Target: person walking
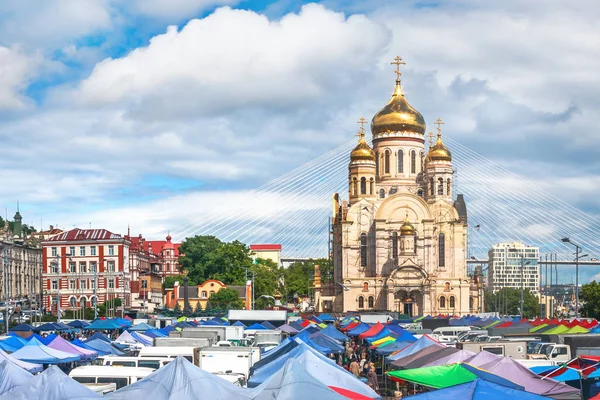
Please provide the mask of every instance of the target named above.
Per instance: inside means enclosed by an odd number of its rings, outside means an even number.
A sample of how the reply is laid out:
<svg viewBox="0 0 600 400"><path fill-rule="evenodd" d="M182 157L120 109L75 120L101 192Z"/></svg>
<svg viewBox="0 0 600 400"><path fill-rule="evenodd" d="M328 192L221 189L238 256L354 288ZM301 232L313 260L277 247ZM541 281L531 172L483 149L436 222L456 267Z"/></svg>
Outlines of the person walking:
<svg viewBox="0 0 600 400"><path fill-rule="evenodd" d="M349 371L358 378L360 377L360 367L357 361L356 357L353 357L352 362L351 362L349 367Z"/></svg>
<svg viewBox="0 0 600 400"><path fill-rule="evenodd" d="M378 379L375 371L375 367L374 363L370 363L369 366L369 370L367 374L368 383L371 388L378 393L379 389L378 383Z"/></svg>

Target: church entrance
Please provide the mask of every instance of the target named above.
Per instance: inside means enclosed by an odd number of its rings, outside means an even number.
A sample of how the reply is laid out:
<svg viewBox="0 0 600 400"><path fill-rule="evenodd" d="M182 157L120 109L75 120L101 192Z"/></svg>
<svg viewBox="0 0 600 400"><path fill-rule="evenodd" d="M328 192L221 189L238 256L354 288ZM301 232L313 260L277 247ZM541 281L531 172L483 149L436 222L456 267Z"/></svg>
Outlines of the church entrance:
<svg viewBox="0 0 600 400"><path fill-rule="evenodd" d="M414 317L413 316L413 304L411 303L405 303L404 306L404 310L403 314L407 315L410 318Z"/></svg>
<svg viewBox="0 0 600 400"><path fill-rule="evenodd" d="M401 289L395 292L395 311L396 311L409 317L410 318L417 316L421 314L422 306L422 296L420 292L415 290L410 291Z"/></svg>

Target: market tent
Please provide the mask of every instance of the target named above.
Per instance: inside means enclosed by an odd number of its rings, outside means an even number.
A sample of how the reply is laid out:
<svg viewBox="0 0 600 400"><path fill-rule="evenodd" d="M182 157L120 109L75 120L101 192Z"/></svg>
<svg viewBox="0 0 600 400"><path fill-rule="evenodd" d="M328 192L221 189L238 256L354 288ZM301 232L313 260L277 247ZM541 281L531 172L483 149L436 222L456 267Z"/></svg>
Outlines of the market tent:
<svg viewBox="0 0 600 400"><path fill-rule="evenodd" d="M86 348L97 351L99 355L111 355L109 354L115 355L122 356L126 354L111 344L99 339L95 339L93 340L89 340L84 343ZM80 346L80 344L73 341L76 346Z"/></svg>
<svg viewBox="0 0 600 400"><path fill-rule="evenodd" d="M472 381L440 390L432 391L409 397L412 400L437 400L441 399L482 400L504 400L507 398L512 398L521 400L547 400L545 397L510 388L481 379L476 379Z"/></svg>
<svg viewBox="0 0 600 400"><path fill-rule="evenodd" d="M111 340L103 334L96 332L90 337L86 340L86 342L98 339L104 341L108 343L111 343Z"/></svg>
<svg viewBox="0 0 600 400"><path fill-rule="evenodd" d="M380 346L375 349L375 352L382 355L387 356L394 353L402 350L409 346L412 342L399 341L395 341L391 343L390 343Z"/></svg>
<svg viewBox="0 0 600 400"><path fill-rule="evenodd" d="M301 355L305 352L317 352L315 350L303 342L299 341L295 347L284 353L280 353L276 358L271 358L269 362L256 367L257 363L253 367L251 376L248 380L247 385L250 388L256 387L264 382L277 371L282 368L286 361L289 359L295 358Z"/></svg>
<svg viewBox="0 0 600 400"><path fill-rule="evenodd" d="M127 331L123 331L114 341L120 343L134 344L138 343L131 333Z"/></svg>
<svg viewBox="0 0 600 400"><path fill-rule="evenodd" d="M368 331L371 327L369 324L363 323L361 322L345 333L349 336L357 336L364 332Z"/></svg>
<svg viewBox="0 0 600 400"><path fill-rule="evenodd" d="M11 332L24 332L33 331L34 329L34 328L27 324L20 324L10 329Z"/></svg>
<svg viewBox="0 0 600 400"><path fill-rule="evenodd" d="M370 337L366 337L365 339L369 344L373 344L377 341L384 338L389 337L393 337L394 339L397 335L397 334L391 331L386 328L383 328L383 329L379 331L380 332Z"/></svg>
<svg viewBox="0 0 600 400"><path fill-rule="evenodd" d="M345 348L339 342L320 332L316 332L309 336L310 340L320 346L328 349L329 353L340 354L345 352Z"/></svg>
<svg viewBox="0 0 600 400"><path fill-rule="evenodd" d="M310 338L311 333L305 330L303 330L303 331L294 336L294 340L299 341L301 341L305 343L314 349L324 354L329 354L330 352L329 348L318 344Z"/></svg>
<svg viewBox="0 0 600 400"><path fill-rule="evenodd" d="M137 332L131 332L132 337L139 343L145 346L152 346L153 342L153 339L141 333Z"/></svg>
<svg viewBox="0 0 600 400"><path fill-rule="evenodd" d="M4 394L16 387L26 384L33 378L33 375L15 364L14 364L7 360L3 360L5 361L0 362L0 395Z"/></svg>
<svg viewBox="0 0 600 400"><path fill-rule="evenodd" d="M268 321L264 321L259 325L261 325L268 329L272 330L276 328L275 326Z"/></svg>
<svg viewBox="0 0 600 400"><path fill-rule="evenodd" d="M321 321L326 322L333 322L337 319L332 316L328 314L321 314L318 316Z"/></svg>
<svg viewBox="0 0 600 400"><path fill-rule="evenodd" d="M505 377L518 384L524 387L526 391L537 394L554 398L567 399L579 399L579 390L560 382L550 379L543 379L518 362L509 357L502 357L489 363L481 365L481 368L497 375Z"/></svg>
<svg viewBox="0 0 600 400"><path fill-rule="evenodd" d="M31 373L35 373L43 371L43 366L40 364L36 364L23 361L15 358L11 355L1 350L0 351L0 361L6 360Z"/></svg>
<svg viewBox="0 0 600 400"><path fill-rule="evenodd" d="M103 320L99 319L94 321L89 325L83 328L83 329L88 330L118 330L122 329L122 326L117 323L115 322L117 321L107 319Z"/></svg>
<svg viewBox="0 0 600 400"><path fill-rule="evenodd" d="M433 361L437 360L441 358L446 357L453 355L459 351L455 347L450 347L439 349L433 346L431 346L425 349L424 349L419 352L407 357L406 358L394 361L393 365L399 366L404 369L411 369L423 367ZM426 353L426 351L432 349L434 350ZM401 364L395 364L397 363L403 363Z"/></svg>
<svg viewBox="0 0 600 400"><path fill-rule="evenodd" d="M300 331L304 329L304 326L301 325L300 321L293 321L288 323L289 325L298 331Z"/></svg>
<svg viewBox="0 0 600 400"><path fill-rule="evenodd" d="M239 321L237 321L233 324L231 325L234 326L240 326L246 328L246 326L243 322Z"/></svg>
<svg viewBox="0 0 600 400"><path fill-rule="evenodd" d="M103 396L107 399L122 399L126 400L137 399L168 400L191 399L209 398L213 400L246 399L251 399L251 393L219 377L198 368L184 358L180 356L164 367L157 370L143 379L124 387L113 393Z"/></svg>
<svg viewBox="0 0 600 400"><path fill-rule="evenodd" d="M411 354L396 360L392 361L390 364L395 367L401 369L409 369L407 365L415 361L432 353L438 352L446 349L447 348L441 349L435 346L428 346Z"/></svg>
<svg viewBox="0 0 600 400"><path fill-rule="evenodd" d="M412 354L427 347L434 346L440 349L447 347L430 338L428 335L424 335L416 341L397 353L391 355L386 358L386 362L391 362L402 358Z"/></svg>
<svg viewBox="0 0 600 400"><path fill-rule="evenodd" d="M37 339L45 345L49 345L57 336L55 333L51 333L45 337L40 338L42 339Z"/></svg>
<svg viewBox="0 0 600 400"><path fill-rule="evenodd" d="M298 330L297 330L288 324L285 324L275 328L276 330L290 334L294 334L298 332Z"/></svg>
<svg viewBox="0 0 600 400"><path fill-rule="evenodd" d="M24 344L19 342L16 339L11 341L9 337L8 339L0 340L0 350L1 350L5 352L12 353L16 351L24 346Z"/></svg>
<svg viewBox="0 0 600 400"><path fill-rule="evenodd" d="M65 330L56 324L51 322L48 322L34 328L34 331L39 332L46 331Z"/></svg>
<svg viewBox="0 0 600 400"><path fill-rule="evenodd" d="M465 362L477 354L467 350L459 350L459 351L432 361L422 366L422 367L443 365L452 364L463 362Z"/></svg>
<svg viewBox="0 0 600 400"><path fill-rule="evenodd" d="M341 395L329 388L311 375L301 364L294 360L290 359L274 374L260 386L251 392L256 395L252 398L255 400L270 400L274 399L289 400L304 400L308 398L323 400L347 400L347 397Z"/></svg>
<svg viewBox="0 0 600 400"><path fill-rule="evenodd" d="M51 366L42 373L33 377L29 380L27 384L17 387L4 395L0 396L0 400L29 400L33 399L40 400L77 400L98 399L102 397L74 380L66 375L56 366Z"/></svg>
<svg viewBox="0 0 600 400"><path fill-rule="evenodd" d="M79 347L69 342L63 338L58 335L47 347L51 348L69 353L80 355L81 359L93 359L98 356L98 352Z"/></svg>
<svg viewBox="0 0 600 400"><path fill-rule="evenodd" d="M591 330L585 328L581 326L574 326L564 333L569 334L574 334L587 333Z"/></svg>
<svg viewBox="0 0 600 400"><path fill-rule="evenodd" d="M350 339L345 335L339 331L332 325L328 325L328 326L320 331L321 333L326 335L332 338L333 339L343 342L349 341Z"/></svg>
<svg viewBox="0 0 600 400"><path fill-rule="evenodd" d="M255 323L246 328L248 330L267 330L267 328L262 325L258 323Z"/></svg>
<svg viewBox="0 0 600 400"><path fill-rule="evenodd" d="M155 328L151 326L146 323L142 322L142 323L129 327L127 330L131 332L132 331L137 331L144 332L148 330L154 329Z"/></svg>
<svg viewBox="0 0 600 400"><path fill-rule="evenodd" d="M387 372L387 374L393 381L406 381L425 386L438 389L473 381L478 378L484 379L511 388L522 390L524 388L506 379L477 368L471 366L467 364L462 363L456 364L440 366L426 367L409 370L400 370Z"/></svg>
<svg viewBox="0 0 600 400"><path fill-rule="evenodd" d="M36 339L34 337L22 348L13 353L12 356L20 360L37 364L53 364L77 361L81 359L79 355L59 350L54 349L44 345Z"/></svg>
<svg viewBox="0 0 600 400"><path fill-rule="evenodd" d="M145 332L144 335L149 337L151 338L162 337L166 337L169 335L163 331L158 329L152 329Z"/></svg>
<svg viewBox="0 0 600 400"><path fill-rule="evenodd" d="M280 345L266 353L262 356L260 360L253 364L251 368L251 375L260 368L268 364L291 351L296 347L298 347L301 343L297 342L297 341L286 338L280 344Z"/></svg>
<svg viewBox="0 0 600 400"><path fill-rule="evenodd" d="M472 366L479 367L483 365L498 359L502 357L486 351L481 351L473 356L472 358L465 360L465 362Z"/></svg>
<svg viewBox="0 0 600 400"><path fill-rule="evenodd" d="M68 323L66 324L73 328L80 329L90 325L88 322L80 320L75 320Z"/></svg>
<svg viewBox="0 0 600 400"><path fill-rule="evenodd" d="M78 339L74 339L71 343L78 347L97 352L99 356L103 356L111 354L111 353L104 352L90 347L83 342Z"/></svg>
<svg viewBox="0 0 600 400"><path fill-rule="evenodd" d="M366 331L359 334L358 336L362 339L375 336L384 329L384 325L379 322L376 323L376 324L372 326Z"/></svg>
<svg viewBox="0 0 600 400"><path fill-rule="evenodd" d="M561 334L566 333L569 329L567 326L563 325L559 325L555 327L554 328L543 332L545 334Z"/></svg>

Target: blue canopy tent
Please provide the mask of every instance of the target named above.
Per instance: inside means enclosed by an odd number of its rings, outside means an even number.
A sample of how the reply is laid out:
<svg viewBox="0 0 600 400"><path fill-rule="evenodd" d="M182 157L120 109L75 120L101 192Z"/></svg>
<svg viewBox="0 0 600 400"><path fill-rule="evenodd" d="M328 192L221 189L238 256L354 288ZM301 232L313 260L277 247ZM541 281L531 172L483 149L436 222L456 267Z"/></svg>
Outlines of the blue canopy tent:
<svg viewBox="0 0 600 400"><path fill-rule="evenodd" d="M276 328L275 326L268 321L265 321L261 322L261 325L268 329L273 330Z"/></svg>
<svg viewBox="0 0 600 400"><path fill-rule="evenodd" d="M0 362L0 396L19 386L27 384L29 380L33 378L33 375L24 369L17 365L5 359Z"/></svg>
<svg viewBox="0 0 600 400"><path fill-rule="evenodd" d="M292 351L296 347L300 346L302 344L296 341L286 338L279 346L275 348L264 354L262 358L258 362L254 363L250 370L250 375L260 368L270 363L283 355L288 353Z"/></svg>
<svg viewBox="0 0 600 400"><path fill-rule="evenodd" d="M236 321L232 326L240 326L246 328L246 325L240 321Z"/></svg>
<svg viewBox="0 0 600 400"><path fill-rule="evenodd" d="M16 347L8 343L7 344L7 340L1 340L0 343L0 350L1 350L8 353L13 353L23 347L23 345L20 346L22 347Z"/></svg>
<svg viewBox="0 0 600 400"><path fill-rule="evenodd" d="M478 378L470 382L442 389L411 396L410 398L416 400L462 399L469 400L504 400L507 398L512 398L522 400L537 400L548 399L545 397L504 386Z"/></svg>
<svg viewBox="0 0 600 400"><path fill-rule="evenodd" d="M68 323L66 324L69 326L76 329L81 329L91 324L88 323L88 322L80 320L75 320Z"/></svg>
<svg viewBox="0 0 600 400"><path fill-rule="evenodd" d="M130 332L132 337L137 341L142 344L146 346L152 346L153 342L152 339L144 335L137 332Z"/></svg>
<svg viewBox="0 0 600 400"><path fill-rule="evenodd" d="M20 324L10 329L11 332L30 332L34 330L34 328L27 324Z"/></svg>
<svg viewBox="0 0 600 400"><path fill-rule="evenodd" d="M364 332L365 332L371 328L372 327L368 324L364 323L361 323L355 327L347 332L345 333L349 336L357 336Z"/></svg>
<svg viewBox="0 0 600 400"><path fill-rule="evenodd" d="M33 334L27 338L27 341L30 341L32 339L36 339L41 342L43 343L43 337L42 337L36 333Z"/></svg>
<svg viewBox="0 0 600 400"><path fill-rule="evenodd" d="M280 354L276 357L274 357L267 363L258 367L253 366L253 372L247 383L249 389L258 386L283 367L283 366L287 360L298 356L306 351L314 351L306 344L300 342L289 351Z"/></svg>
<svg viewBox="0 0 600 400"><path fill-rule="evenodd" d="M91 347L87 345L83 342L78 339L74 339L71 343L76 346L79 347L89 350L98 352L98 356L105 356L111 354L110 352L104 352L97 349Z"/></svg>
<svg viewBox="0 0 600 400"><path fill-rule="evenodd" d="M396 338L398 336L396 333L389 330L385 328L383 328L380 332L375 335L374 336L365 338L366 341L370 344L378 340L389 336L390 337Z"/></svg>
<svg viewBox="0 0 600 400"><path fill-rule="evenodd" d="M154 329L155 328L151 326L146 323L142 322L142 323L129 327L127 330L131 332L136 331L143 332Z"/></svg>
<svg viewBox="0 0 600 400"><path fill-rule="evenodd" d="M94 321L89 325L83 328L83 329L88 330L119 330L124 328L118 324L113 320L105 319L107 320L105 320L98 319Z"/></svg>
<svg viewBox="0 0 600 400"><path fill-rule="evenodd" d="M56 364L77 361L81 359L80 355L78 355L50 348L44 345L36 339L34 337L22 348L13 353L12 356L20 360L36 364Z"/></svg>
<svg viewBox="0 0 600 400"><path fill-rule="evenodd" d="M318 317L314 315L309 319L309 320L318 324L318 323L322 323L323 321Z"/></svg>
<svg viewBox="0 0 600 400"><path fill-rule="evenodd" d="M328 353L340 354L345 352L345 348L339 342L320 332L317 332L310 335L309 337L311 341L320 346L329 349Z"/></svg>
<svg viewBox="0 0 600 400"><path fill-rule="evenodd" d="M304 329L305 328L301 325L300 321L293 321L288 323L288 325L292 327L298 331L300 331Z"/></svg>
<svg viewBox="0 0 600 400"><path fill-rule="evenodd" d="M48 322L34 328L34 331L37 332L48 331L63 330L62 328L54 323L50 322Z"/></svg>
<svg viewBox="0 0 600 400"><path fill-rule="evenodd" d="M313 325L310 325L300 331L301 332L305 332L309 334L312 334L320 331L320 329Z"/></svg>
<svg viewBox="0 0 600 400"><path fill-rule="evenodd" d="M318 316L321 321L326 322L333 322L337 319L328 314L321 314Z"/></svg>
<svg viewBox="0 0 600 400"><path fill-rule="evenodd" d="M420 339L413 343L408 346L399 352L386 358L386 362L389 362L397 360L415 353L421 350L430 346L437 346L441 348L445 347L437 342L426 335L423 335Z"/></svg>
<svg viewBox="0 0 600 400"><path fill-rule="evenodd" d="M262 325L258 323L255 323L246 328L248 330L267 330L267 328Z"/></svg>
<svg viewBox="0 0 600 400"><path fill-rule="evenodd" d="M31 373L35 373L43 371L43 366L40 364L35 364L26 362L15 358L11 355L1 350L0 351L0 361L6 360L18 366Z"/></svg>
<svg viewBox="0 0 600 400"><path fill-rule="evenodd" d="M322 346L313 341L310 337L310 333L307 332L307 331L303 331L298 333L298 334L294 336L294 340L303 342L319 352L323 354L329 354L329 348L327 347Z"/></svg>
<svg viewBox="0 0 600 400"><path fill-rule="evenodd" d="M0 344L9 345L7 346L14 347L15 349L19 349L21 348L26 344L28 343L28 340L27 340L15 335L9 335L6 339L0 340Z"/></svg>
<svg viewBox="0 0 600 400"><path fill-rule="evenodd" d="M152 329L147 331L143 334L151 338L162 337L167 337L168 335L168 333L166 334L160 330L154 329Z"/></svg>
<svg viewBox="0 0 600 400"><path fill-rule="evenodd" d="M334 339L343 342L351 340L345 335L338 330L332 325L328 325L328 326L320 331L322 333Z"/></svg>
<svg viewBox="0 0 600 400"><path fill-rule="evenodd" d="M83 343L85 346L84 348L90 349L98 352L99 355L115 355L122 356L126 354L114 346L108 343L103 340L97 339L89 340ZM77 346L82 346L74 340L75 341L71 342Z"/></svg>
<svg viewBox="0 0 600 400"><path fill-rule="evenodd" d="M89 338L88 338L85 342L98 339L102 340L108 343L111 343L111 340L103 334L96 332Z"/></svg>
<svg viewBox="0 0 600 400"><path fill-rule="evenodd" d="M56 334L52 333L47 336L40 339L37 339L45 345L47 345L51 343L57 336Z"/></svg>
<svg viewBox="0 0 600 400"><path fill-rule="evenodd" d="M404 341L400 341L396 340L397 341L381 346L378 347L374 350L379 354L380 354L384 356L387 356L397 351L403 350L413 342Z"/></svg>

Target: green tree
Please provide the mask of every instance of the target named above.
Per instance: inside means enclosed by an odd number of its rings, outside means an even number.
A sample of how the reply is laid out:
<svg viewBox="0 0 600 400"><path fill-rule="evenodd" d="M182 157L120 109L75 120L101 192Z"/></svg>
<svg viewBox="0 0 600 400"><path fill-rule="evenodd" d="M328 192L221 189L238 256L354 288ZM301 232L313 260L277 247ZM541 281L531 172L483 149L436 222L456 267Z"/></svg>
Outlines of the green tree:
<svg viewBox="0 0 600 400"><path fill-rule="evenodd" d="M328 259L322 258L320 259L310 259L306 261L296 262L292 263L284 272L284 294L288 297L308 295L313 288L314 270L315 265L319 265L321 273L321 278L322 282L327 282L333 279L333 272L331 263Z"/></svg>
<svg viewBox="0 0 600 400"><path fill-rule="evenodd" d="M183 285L183 279L187 276L183 275L171 275L173 276L168 276L164 278L162 286L163 286L163 289L170 288L174 288L174 283L178 281L180 285ZM192 280L188 278L188 284L189 286L193 286L198 285L196 281Z"/></svg>
<svg viewBox="0 0 600 400"><path fill-rule="evenodd" d="M233 289L223 288L209 297L207 304L206 311L214 311L218 309L242 309L244 305L243 301L241 300L237 291Z"/></svg>
<svg viewBox="0 0 600 400"><path fill-rule="evenodd" d="M254 291L255 301L261 300L260 296L273 296L282 292L283 291L284 273L283 268L279 267L276 263L269 259L264 259L256 258L250 270L254 273Z"/></svg>
<svg viewBox="0 0 600 400"><path fill-rule="evenodd" d="M175 306L173 310L173 311L176 315L180 315L182 314L182 310L179 302L176 302Z"/></svg>
<svg viewBox="0 0 600 400"><path fill-rule="evenodd" d="M191 281L201 283L208 279L217 279L229 285L240 285L244 283L245 277L245 271L242 267L248 268L252 266L252 261L250 249L244 244L238 241L228 242L230 243L223 242L213 236L196 236L192 238L188 238L181 244L180 253L184 254L179 260L182 270L186 271Z"/></svg>
<svg viewBox="0 0 600 400"><path fill-rule="evenodd" d="M581 285L580 295L580 299L583 303L581 310L581 315L591 318L600 318L600 285L595 280L587 284Z"/></svg>
<svg viewBox="0 0 600 400"><path fill-rule="evenodd" d="M498 312L502 315L520 315L520 302L521 290L512 288L504 288L495 293L489 292L485 292L485 308L486 312ZM539 304L539 300L529 289L525 289L523 293L524 305L524 310L523 315L527 318L532 318L539 314L540 307Z"/></svg>
<svg viewBox="0 0 600 400"><path fill-rule="evenodd" d="M201 313L203 311L202 306L199 300L196 304L194 312L197 313Z"/></svg>

